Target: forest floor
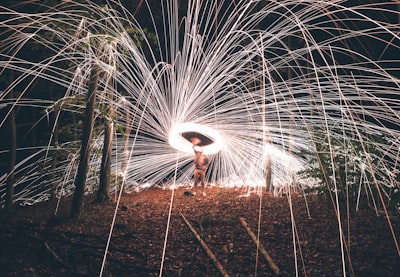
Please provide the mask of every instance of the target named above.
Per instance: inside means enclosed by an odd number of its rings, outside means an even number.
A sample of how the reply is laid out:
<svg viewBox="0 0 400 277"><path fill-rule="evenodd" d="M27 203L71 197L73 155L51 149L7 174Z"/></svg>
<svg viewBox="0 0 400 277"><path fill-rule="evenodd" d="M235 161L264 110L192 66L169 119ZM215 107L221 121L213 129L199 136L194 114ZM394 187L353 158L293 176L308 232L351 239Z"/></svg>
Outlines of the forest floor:
<svg viewBox="0 0 400 277"><path fill-rule="evenodd" d="M55 215L56 203L51 201L28 207L17 207L12 216L1 215L0 220L0 276L99 276L101 271L104 276L159 276L161 271L162 276L223 276L223 272L228 276L275 276L277 269L282 276L296 276L296 266L299 276L344 276L338 223L330 197L309 194L306 198L300 194L292 193L290 203L287 196L275 197L267 193L261 197L256 194L245 195L244 189L207 188L205 197L193 190L180 188L173 191L154 188L135 193L123 195L118 206L114 202L106 205L93 204L91 198L86 198L82 216L78 219L69 218L70 199L65 199L61 202ZM400 260L387 218L380 209L377 213L364 196L356 213L355 200L348 205L343 200L340 206L345 266L348 276L399 276ZM394 210L389 210L389 216L397 241L400 241L400 214ZM260 245L258 250L249 233L259 237ZM263 253L263 248L273 262L268 262ZM292 244L295 236L296 245Z"/></svg>

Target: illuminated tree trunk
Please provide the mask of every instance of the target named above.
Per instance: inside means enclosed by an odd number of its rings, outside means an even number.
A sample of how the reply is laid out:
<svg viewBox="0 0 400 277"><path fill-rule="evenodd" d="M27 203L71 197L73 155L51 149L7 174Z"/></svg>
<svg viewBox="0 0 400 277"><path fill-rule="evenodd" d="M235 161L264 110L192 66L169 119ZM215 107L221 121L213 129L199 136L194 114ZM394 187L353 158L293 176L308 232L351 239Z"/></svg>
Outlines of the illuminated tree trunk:
<svg viewBox="0 0 400 277"><path fill-rule="evenodd" d="M268 192L272 187L272 163L269 152L268 154L267 152L265 155L265 183L266 191ZM269 136L268 132L266 132L265 113L265 96L264 94L262 97L262 115L263 127L264 131L263 132L264 142L264 146L270 144ZM262 83L262 90L265 95L265 80L263 78Z"/></svg>
<svg viewBox="0 0 400 277"><path fill-rule="evenodd" d="M127 121L125 131L123 138L125 143L124 144L123 157L121 167L121 173L123 176L123 182L125 182L127 171L127 167L129 159L129 139L131 131L132 126L131 121L131 117L129 113L129 110L125 109ZM126 103L123 104L127 105Z"/></svg>
<svg viewBox="0 0 400 277"><path fill-rule="evenodd" d="M266 145L270 144L270 142L268 130L266 125L265 116L266 118L265 105L266 105L265 100L266 87L265 84L266 83L265 79L266 73L264 73L264 70L268 70L267 66L265 65L264 60L260 60L260 67L262 68L263 72L262 77L260 81L260 90L262 94L261 96L262 102L262 117L263 139L264 139L263 146L265 147ZM269 153L265 152L265 148L264 148L265 157L265 189L267 192L271 190L272 186L272 162ZM272 87L273 84L271 79L269 80Z"/></svg>
<svg viewBox="0 0 400 277"><path fill-rule="evenodd" d="M113 110L111 107L108 114L111 115L106 119L105 123L105 127L104 142L102 153L102 158L100 174L100 181L99 188L97 194L97 202L101 203L105 203L109 202L109 191L111 180L111 157L112 153L113 135L113 121L112 123Z"/></svg>
<svg viewBox="0 0 400 277"><path fill-rule="evenodd" d="M82 209L85 184L87 176L89 156L90 156L90 148L92 137L94 116L94 112L96 97L98 82L98 78L99 72L96 66L91 69L87 97L84 126L82 132L82 143L80 151L80 159L77 174L75 180L75 191L73 197L71 209L71 217L79 217Z"/></svg>
<svg viewBox="0 0 400 277"><path fill-rule="evenodd" d="M289 110L290 116L289 114L290 120L290 130L289 137L288 152L290 156L293 152L293 144L292 146L293 138L294 119L294 116L292 110L292 109ZM291 63L289 63L288 70L288 81L292 80L293 76L292 68L291 67ZM289 50L292 50L292 38L290 35L288 38L288 46ZM292 91L291 81L290 83L289 81L289 87L290 91ZM289 93L292 95L293 99L294 97L292 93L292 92Z"/></svg>
<svg viewBox="0 0 400 277"><path fill-rule="evenodd" d="M111 162L113 139L113 124L114 112L113 105L112 101L106 104L107 112L104 116L105 117L104 130L104 139L102 153L102 158L100 172L100 182L99 187L97 193L97 203L106 203L110 202L109 193L111 181ZM105 88L104 94L107 99L112 99L112 92L110 92L110 88L112 89L114 80L112 74L109 74L109 79ZM109 59L110 64L114 63L113 67L115 68L115 59L114 55L110 52Z"/></svg>
<svg viewBox="0 0 400 277"><path fill-rule="evenodd" d="M267 191L271 190L272 186L272 163L269 155L267 155L266 158L266 168L265 181L266 191Z"/></svg>
<svg viewBox="0 0 400 277"><path fill-rule="evenodd" d="M16 131L15 112L14 108L10 102L10 112L7 119L8 127L9 141L8 154L9 152L8 159L8 172L6 184L6 192L5 207L6 211L10 212L13 207L14 190L15 178L14 173L16 158L17 138ZM9 97L10 101L14 97L14 93L10 91Z"/></svg>
<svg viewBox="0 0 400 277"><path fill-rule="evenodd" d="M288 154L291 155L293 154L293 140L294 142L293 136L293 132L295 125L294 115L292 111L292 109L289 110L290 126L289 138L288 147ZM290 168L290 170L287 177L288 179L288 190L292 189L292 187L295 191L296 187L294 184L294 179L293 172ZM293 76L293 72L292 70L291 63L289 63L288 70L288 76L290 93L294 99L294 95L292 93L292 86L290 80L292 80ZM293 37L289 36L288 39L288 46L289 50L292 50L292 43Z"/></svg>

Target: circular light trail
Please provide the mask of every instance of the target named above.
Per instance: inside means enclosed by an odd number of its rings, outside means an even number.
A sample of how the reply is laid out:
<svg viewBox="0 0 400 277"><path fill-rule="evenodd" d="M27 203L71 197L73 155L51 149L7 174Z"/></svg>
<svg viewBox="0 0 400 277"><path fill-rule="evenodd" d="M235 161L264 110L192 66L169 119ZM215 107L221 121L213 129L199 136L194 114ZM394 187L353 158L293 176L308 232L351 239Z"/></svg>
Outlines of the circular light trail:
<svg viewBox="0 0 400 277"><path fill-rule="evenodd" d="M204 153L209 154L213 154L217 153L221 150L223 145L222 138L219 133L215 130L209 127L194 123L188 122L186 123L178 124L173 127L170 133L169 138L169 144L174 148L180 151L187 153L193 153L191 138L197 137L202 141L199 145L203 147Z"/></svg>

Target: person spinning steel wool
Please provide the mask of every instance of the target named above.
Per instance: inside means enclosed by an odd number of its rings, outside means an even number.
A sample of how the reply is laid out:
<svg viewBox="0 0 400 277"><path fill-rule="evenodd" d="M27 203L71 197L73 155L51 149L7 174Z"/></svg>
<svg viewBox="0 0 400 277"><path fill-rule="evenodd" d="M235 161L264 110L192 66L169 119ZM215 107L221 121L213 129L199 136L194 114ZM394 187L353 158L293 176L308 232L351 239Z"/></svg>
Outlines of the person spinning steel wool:
<svg viewBox="0 0 400 277"><path fill-rule="evenodd" d="M193 145L193 149L195 154L194 161L195 168L194 173L194 186L196 189L198 182L199 177L201 179L200 180L202 188L202 195L205 196L205 173L207 168L209 164L209 159L207 155L203 152L203 148L200 146L201 140L198 138L192 138L191 141Z"/></svg>

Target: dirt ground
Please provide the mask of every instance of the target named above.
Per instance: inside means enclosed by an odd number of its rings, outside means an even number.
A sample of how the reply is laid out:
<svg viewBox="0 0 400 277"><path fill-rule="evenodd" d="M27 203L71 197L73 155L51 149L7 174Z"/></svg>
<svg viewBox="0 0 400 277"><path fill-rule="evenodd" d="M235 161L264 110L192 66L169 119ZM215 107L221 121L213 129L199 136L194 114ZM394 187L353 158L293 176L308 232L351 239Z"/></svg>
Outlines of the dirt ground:
<svg viewBox="0 0 400 277"><path fill-rule="evenodd" d="M123 195L118 206L114 203L104 205L92 204L92 199L87 197L82 216L78 219L69 219L69 199L63 199L55 216L56 202L51 201L33 206L17 208L13 216L0 216L1 243L0 268L1 276L100 276L100 272L105 276L159 276L161 271L162 276L224 276L270 276L274 276L278 271L283 276L296 276L297 269L299 276L343 276L343 259L348 276L399 276L400 259L388 220L381 210L376 213L364 196L356 213L355 201L351 200L347 210L344 200L340 207L343 244L340 243L339 224L330 198L326 196L293 194L290 206L287 196L275 197L265 193L261 198L256 194L245 195L245 191L241 189L209 188L206 197L192 190L180 188L174 191L154 188L137 193ZM389 210L390 221L397 240L400 241L400 214L394 210ZM250 234L259 237L260 244L258 249ZM271 258L269 263L264 252ZM343 258L341 248L345 254Z"/></svg>

